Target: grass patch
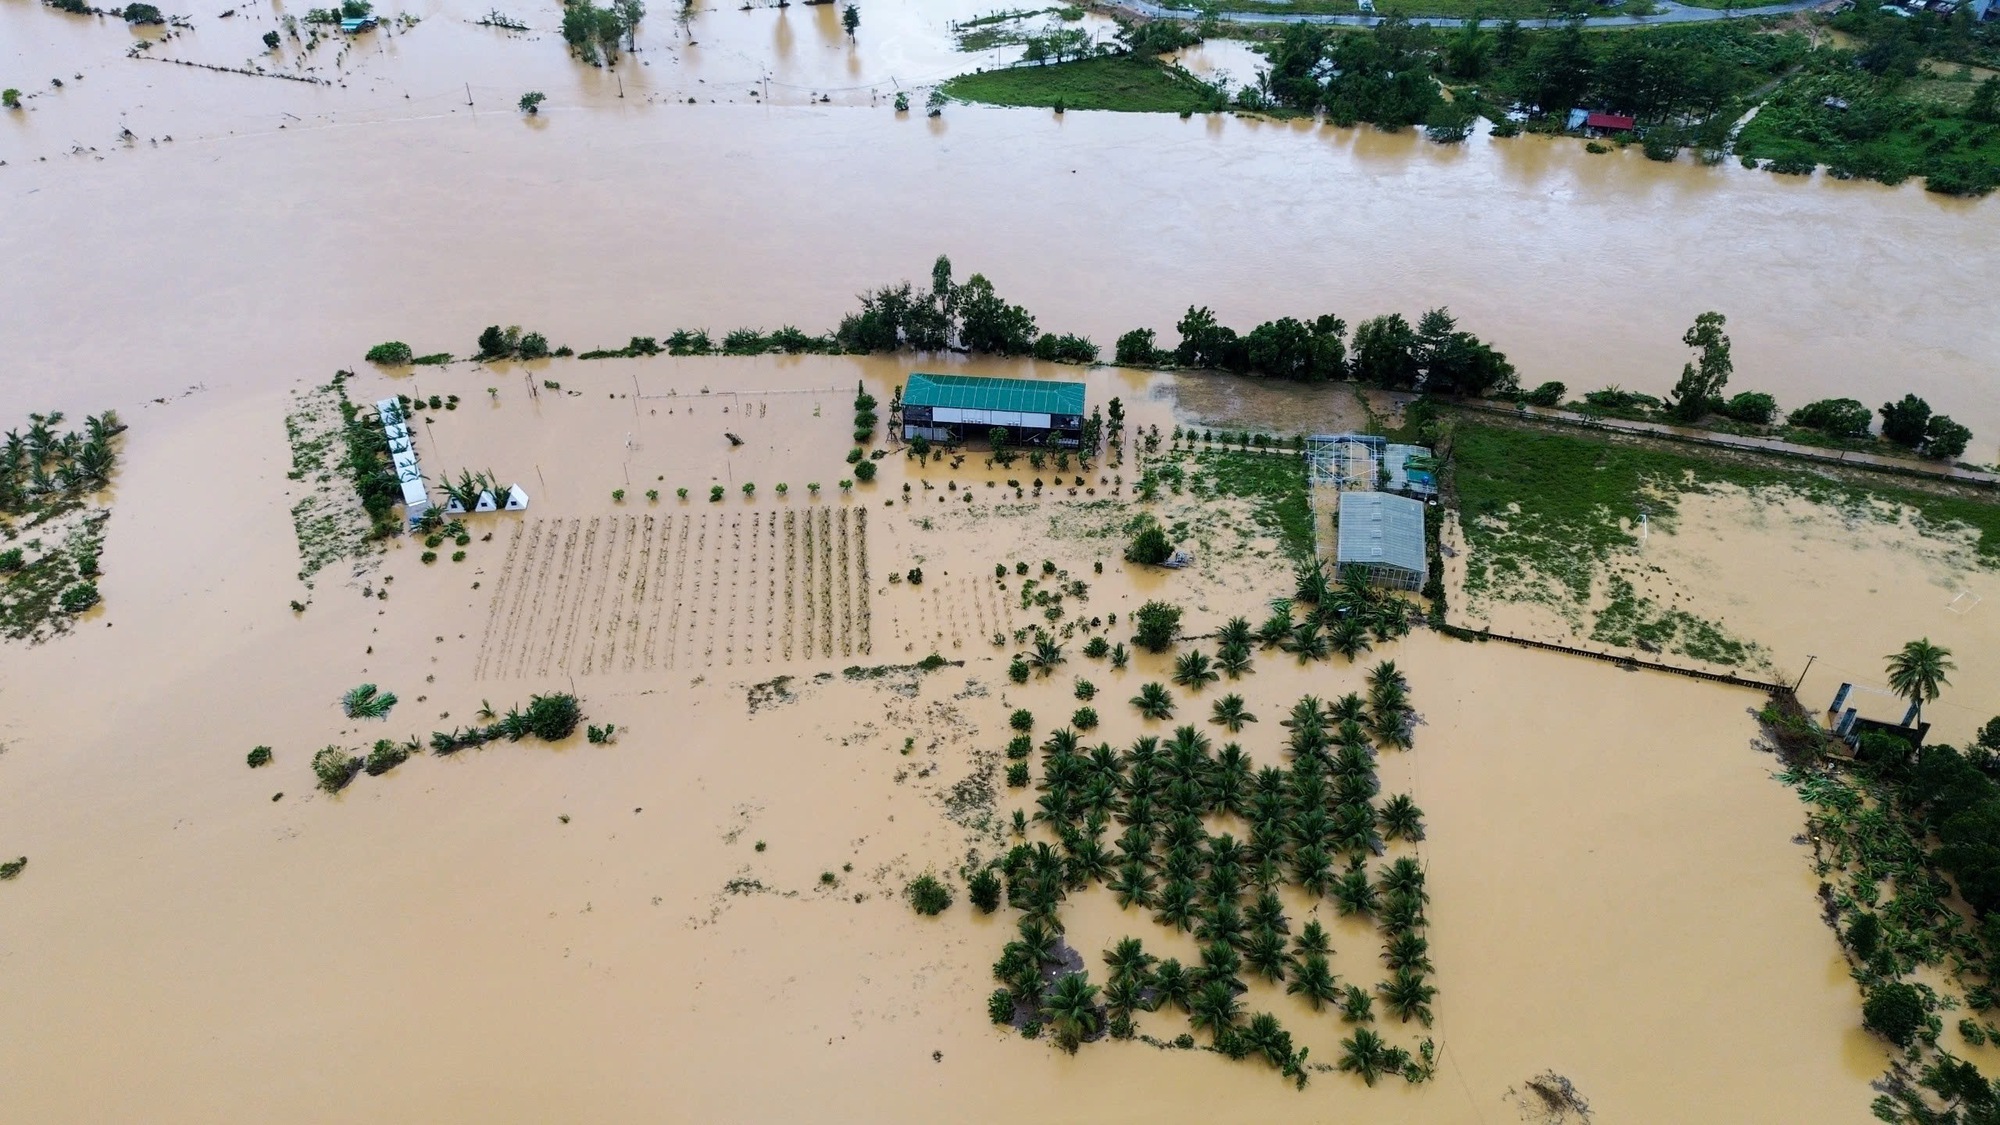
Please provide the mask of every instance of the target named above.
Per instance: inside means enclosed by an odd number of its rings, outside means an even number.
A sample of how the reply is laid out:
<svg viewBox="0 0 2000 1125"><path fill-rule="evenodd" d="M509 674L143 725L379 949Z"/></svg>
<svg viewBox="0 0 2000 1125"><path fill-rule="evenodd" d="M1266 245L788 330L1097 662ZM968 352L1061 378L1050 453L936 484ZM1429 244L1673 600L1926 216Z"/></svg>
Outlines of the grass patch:
<svg viewBox="0 0 2000 1125"><path fill-rule="evenodd" d="M368 559L372 521L358 494L345 488L349 449L346 434L346 411L351 409L340 378L330 383L294 393L292 409L284 419L293 460L288 476L308 491L290 509L301 562L298 577L311 589L316 573L341 559Z"/></svg>
<svg viewBox="0 0 2000 1125"><path fill-rule="evenodd" d="M109 509L96 505L101 490L109 483L117 461L116 438L125 428L113 411L86 419L86 430L64 432L62 413L32 414L25 431L9 430L0 444L0 638L36 643L71 629L75 617L98 603L99 558Z"/></svg>
<svg viewBox="0 0 2000 1125"><path fill-rule="evenodd" d="M955 77L941 87L947 96L967 102L1016 107L1052 107L1060 102L1066 109L1138 112L1200 112L1220 107L1220 95L1213 88L1183 70L1144 56L1114 55L1044 66L1022 66Z"/></svg>
<svg viewBox="0 0 2000 1125"><path fill-rule="evenodd" d="M1286 554L1295 559L1311 559L1314 549L1314 528L1308 495L1304 461L1291 455L1203 450L1193 454L1195 465L1212 486L1215 494L1250 500L1254 522L1280 540Z"/></svg>

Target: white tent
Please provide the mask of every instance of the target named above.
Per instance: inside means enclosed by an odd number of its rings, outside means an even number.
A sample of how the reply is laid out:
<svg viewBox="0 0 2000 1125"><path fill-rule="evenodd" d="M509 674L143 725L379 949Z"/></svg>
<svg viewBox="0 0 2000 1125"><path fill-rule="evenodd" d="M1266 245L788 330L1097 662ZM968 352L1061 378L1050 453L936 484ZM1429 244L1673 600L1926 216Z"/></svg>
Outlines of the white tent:
<svg viewBox="0 0 2000 1125"><path fill-rule="evenodd" d="M482 490L478 496L474 510L476 512L491 512L499 510L492 490Z"/></svg>
<svg viewBox="0 0 2000 1125"><path fill-rule="evenodd" d="M509 511L518 511L527 510L529 503L528 494L516 483L509 488L504 508Z"/></svg>

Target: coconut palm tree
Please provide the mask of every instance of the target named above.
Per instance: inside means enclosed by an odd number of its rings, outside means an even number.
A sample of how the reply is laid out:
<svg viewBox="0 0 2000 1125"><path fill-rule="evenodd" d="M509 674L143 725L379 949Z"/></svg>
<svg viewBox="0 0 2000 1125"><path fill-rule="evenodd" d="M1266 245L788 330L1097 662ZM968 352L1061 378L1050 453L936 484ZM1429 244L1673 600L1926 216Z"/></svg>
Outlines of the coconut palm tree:
<svg viewBox="0 0 2000 1125"><path fill-rule="evenodd" d="M1433 1017L1429 1004L1437 990L1426 983L1422 973L1408 969L1398 969L1389 982L1377 985L1387 1007L1405 1023L1414 1017L1428 1027Z"/></svg>
<svg viewBox="0 0 2000 1125"><path fill-rule="evenodd" d="M1129 936L1119 940L1112 948L1103 952L1103 958L1113 980L1121 978L1130 978L1143 982L1149 979L1151 971L1157 959L1145 952L1141 939Z"/></svg>
<svg viewBox="0 0 2000 1125"><path fill-rule="evenodd" d="M1322 952L1307 952L1297 960L1292 969L1286 991L1290 994L1302 996L1312 1007L1314 1011L1320 1011L1326 1004L1338 1002L1341 990L1337 976L1331 972L1327 956Z"/></svg>
<svg viewBox="0 0 2000 1125"><path fill-rule="evenodd" d="M1275 892L1266 890L1259 894L1245 912L1246 921L1253 928L1267 928L1282 933L1290 932L1281 901Z"/></svg>
<svg viewBox="0 0 2000 1125"><path fill-rule="evenodd" d="M1236 646L1247 646L1253 638L1253 631L1247 619L1239 616L1228 620L1216 634L1219 645L1224 648Z"/></svg>
<svg viewBox="0 0 2000 1125"><path fill-rule="evenodd" d="M1301 957L1309 956L1315 954L1328 955L1332 952L1329 937L1318 919L1310 919L1294 939L1295 952Z"/></svg>
<svg viewBox="0 0 2000 1125"><path fill-rule="evenodd" d="M1054 1035L1057 1044L1072 1053L1084 1039L1096 1033L1101 1024L1097 1004L1099 989L1088 982L1086 974L1079 972L1062 976L1046 994L1041 1011L1043 1019Z"/></svg>
<svg viewBox="0 0 2000 1125"><path fill-rule="evenodd" d="M1328 644L1332 651L1342 656L1351 664L1363 653L1370 649L1371 644L1367 627L1358 617L1350 616L1339 619L1333 626L1328 637Z"/></svg>
<svg viewBox="0 0 2000 1125"><path fill-rule="evenodd" d="M1407 679L1392 660L1385 660L1375 665L1368 673L1367 680L1371 694L1387 690L1391 690L1406 697L1409 687Z"/></svg>
<svg viewBox="0 0 2000 1125"><path fill-rule="evenodd" d="M1231 733L1238 733L1244 725L1258 721L1256 716L1248 711L1243 696L1231 692L1213 703L1210 723L1226 727Z"/></svg>
<svg viewBox="0 0 2000 1125"><path fill-rule="evenodd" d="M1138 695L1130 701L1144 717L1163 721L1172 718L1174 707L1172 697L1164 686L1156 682L1148 682L1142 686Z"/></svg>
<svg viewBox="0 0 2000 1125"><path fill-rule="evenodd" d="M1177 657L1173 679L1175 683L1197 693L1207 685L1219 679L1219 675L1213 668L1211 658L1199 650L1184 653Z"/></svg>
<svg viewBox="0 0 2000 1125"><path fill-rule="evenodd" d="M1031 651L1025 657L1026 663L1045 677L1051 674L1057 666L1065 662L1066 658L1061 645L1046 633L1038 633Z"/></svg>
<svg viewBox="0 0 2000 1125"><path fill-rule="evenodd" d="M1235 990L1226 979L1208 979L1192 997L1189 1003L1190 1023L1198 1030L1206 1030L1218 1039L1233 1030L1240 1013Z"/></svg>
<svg viewBox="0 0 2000 1125"><path fill-rule="evenodd" d="M1068 728L1061 728L1052 732L1043 744L1042 749L1047 757L1072 756L1077 755L1080 745L1080 737L1076 731Z"/></svg>
<svg viewBox="0 0 2000 1125"><path fill-rule="evenodd" d="M1300 664L1325 659L1329 651L1329 642L1317 620L1309 618L1300 621L1293 627L1283 647L1297 656Z"/></svg>
<svg viewBox="0 0 2000 1125"><path fill-rule="evenodd" d="M1242 1032L1243 1041L1253 1050L1261 1054L1275 1067L1284 1068L1291 1062L1293 1052L1291 1035L1282 1026L1274 1015L1267 1013L1256 1013L1250 1020Z"/></svg>
<svg viewBox="0 0 2000 1125"><path fill-rule="evenodd" d="M1107 1008L1107 1013L1113 1020L1122 1019L1129 1021L1134 1011L1143 1011L1147 1009L1145 986L1140 980L1132 977L1113 977L1104 988L1103 995Z"/></svg>
<svg viewBox="0 0 2000 1125"><path fill-rule="evenodd" d="M1326 896L1336 881L1331 866L1331 857L1327 851L1315 843L1298 849L1292 855L1293 880L1311 895Z"/></svg>
<svg viewBox="0 0 2000 1125"><path fill-rule="evenodd" d="M1154 901L1155 878L1143 862L1136 860L1128 860L1119 866L1116 877L1106 885L1116 896L1121 908L1137 907L1141 909L1150 909Z"/></svg>
<svg viewBox="0 0 2000 1125"><path fill-rule="evenodd" d="M1428 940L1414 931L1393 936L1384 947L1383 958L1390 970L1409 970L1419 973L1427 973L1433 970L1428 955Z"/></svg>
<svg viewBox="0 0 2000 1125"><path fill-rule="evenodd" d="M1273 983L1280 983L1284 980L1287 960L1284 938L1274 929L1267 927L1253 930L1245 944L1244 959L1247 965Z"/></svg>
<svg viewBox="0 0 2000 1125"><path fill-rule="evenodd" d="M1184 878L1169 879L1157 898L1157 911L1154 917L1156 923L1187 931L1191 926L1198 913L1198 888L1191 880Z"/></svg>
<svg viewBox="0 0 2000 1125"><path fill-rule="evenodd" d="M1191 997L1198 983L1176 958L1169 958L1160 962L1151 975L1151 988L1153 992L1155 1010L1170 1004L1178 1005L1184 1012L1188 1010Z"/></svg>
<svg viewBox="0 0 2000 1125"><path fill-rule="evenodd" d="M1208 910L1202 914L1194 932L1197 939L1209 943L1234 943L1246 929L1242 913L1233 898L1223 897L1215 900Z"/></svg>
<svg viewBox="0 0 2000 1125"><path fill-rule="evenodd" d="M1295 565L1295 600L1317 606L1330 602L1334 592L1334 585L1327 574L1322 561L1315 559L1308 561Z"/></svg>
<svg viewBox="0 0 2000 1125"><path fill-rule="evenodd" d="M1389 1068L1387 1044L1369 1028L1357 1028L1352 1037L1342 1040L1343 1053L1337 1064L1339 1070L1359 1075L1369 1087Z"/></svg>
<svg viewBox="0 0 2000 1125"><path fill-rule="evenodd" d="M1236 984L1235 975L1241 969L1242 961L1233 944L1227 941L1216 940L1204 945L1201 951L1201 961L1200 974L1205 981L1226 981L1234 988Z"/></svg>
<svg viewBox="0 0 2000 1125"><path fill-rule="evenodd" d="M1415 896L1419 901L1428 901L1428 895L1425 889L1425 874L1420 864L1412 856L1399 857L1383 868L1378 881L1380 890L1385 896L1393 894L1407 894Z"/></svg>
<svg viewBox="0 0 2000 1125"><path fill-rule="evenodd" d="M1291 635L1293 624L1290 602L1281 599L1273 604L1272 613L1258 628L1255 633L1255 639L1266 648L1274 647L1281 644Z"/></svg>
<svg viewBox="0 0 2000 1125"><path fill-rule="evenodd" d="M1347 871L1341 876L1332 889L1332 896L1340 913L1349 916L1353 915L1372 914L1379 905L1378 894L1359 860L1355 860Z"/></svg>
<svg viewBox="0 0 2000 1125"><path fill-rule="evenodd" d="M1252 669L1252 662L1250 648L1247 642L1225 643L1218 650L1215 666L1232 679L1237 679Z"/></svg>
<svg viewBox="0 0 2000 1125"><path fill-rule="evenodd" d="M1413 842L1424 840L1422 811L1408 794L1399 794L1390 798L1383 806L1379 815L1379 821L1386 836L1391 839L1405 839Z"/></svg>
<svg viewBox="0 0 2000 1125"><path fill-rule="evenodd" d="M1887 658L1888 683L1892 690L1912 703L1916 711L1916 719L1920 724L1922 705L1938 698L1942 687L1949 686L1948 673L1956 669L1949 650L1933 644L1926 638L1906 643L1900 650Z"/></svg>
<svg viewBox="0 0 2000 1125"><path fill-rule="evenodd" d="M1413 744L1409 712L1401 710L1376 712L1371 718L1370 731L1377 744L1400 749L1409 749Z"/></svg>
<svg viewBox="0 0 2000 1125"><path fill-rule="evenodd" d="M1373 1002L1372 995L1357 985L1344 986L1339 1003L1342 1020L1351 1024L1372 1022L1373 1018L1372 1006Z"/></svg>
<svg viewBox="0 0 2000 1125"><path fill-rule="evenodd" d="M1421 896L1404 892L1396 892L1383 897L1377 912L1378 923L1385 934L1393 935L1410 932L1427 923Z"/></svg>

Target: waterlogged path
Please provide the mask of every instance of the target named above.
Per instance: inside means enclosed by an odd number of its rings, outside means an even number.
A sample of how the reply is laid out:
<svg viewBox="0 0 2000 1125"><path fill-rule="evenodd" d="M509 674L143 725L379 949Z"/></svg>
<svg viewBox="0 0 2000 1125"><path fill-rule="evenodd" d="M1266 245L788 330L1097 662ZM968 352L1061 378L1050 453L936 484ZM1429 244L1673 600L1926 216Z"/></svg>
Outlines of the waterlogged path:
<svg viewBox="0 0 2000 1125"><path fill-rule="evenodd" d="M1827 0L1791 0L1785 3L1725 10L1687 6L1667 0L1660 0L1659 11L1653 14L1589 17L1580 21L1583 26L1595 28L1638 27L1784 15L1827 5ZM1223 22L1245 24L1281 24L1302 23L1370 28L1387 17L1383 15L1347 15L1316 13L1285 13L1234 11L1205 12L1197 9L1167 7L1144 0L1111 0L1110 6L1153 18L1166 18L1196 21L1212 16ZM1407 23L1439 27L1459 27L1466 21L1459 17L1409 17ZM1523 28L1559 28L1576 21L1550 18L1533 18L1514 21Z"/></svg>

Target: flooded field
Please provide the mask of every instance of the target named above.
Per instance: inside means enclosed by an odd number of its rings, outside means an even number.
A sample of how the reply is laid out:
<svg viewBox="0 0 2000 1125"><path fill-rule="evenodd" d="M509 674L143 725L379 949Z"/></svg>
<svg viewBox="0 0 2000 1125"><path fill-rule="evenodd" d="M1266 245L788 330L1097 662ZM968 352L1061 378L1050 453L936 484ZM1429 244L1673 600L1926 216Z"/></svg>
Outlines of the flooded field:
<svg viewBox="0 0 2000 1125"><path fill-rule="evenodd" d="M1514 1120L1527 1080L1553 1070L1610 1120L1696 1103L1708 1120L1860 1120L1884 1056L1859 1029L1833 939L1814 914L1795 801L1752 745L1754 696L1567 659L1417 636L1374 652L1405 668L1420 718L1415 749L1383 758L1383 784L1423 806L1437 986L1438 1078L1417 1088L1319 1072L1301 1093L1261 1065L1131 1043L1093 1043L1075 1058L991 1028L981 1004L1009 914L917 918L899 896L906 878L999 846L951 797L970 778L997 789L996 821L1022 800L992 777L1010 707L1066 715L1075 676L1095 678L1108 741L1153 728L1121 701L1168 664L1143 652L1123 671L1075 655L1058 675L1015 686L987 633L1026 624L992 566L1049 559L1091 580L1080 614L1129 613L1150 596L1188 605L1187 632L1205 632L1289 581L1268 539L1223 540L1209 566L1173 575L1131 572L1079 497L996 503L977 455L958 469L886 457L876 483L809 499L801 484L840 472L853 380L885 394L894 365L849 359L674 361L663 358L539 367L563 388L530 397L515 373L426 425L425 461L482 465L535 491L528 513L468 517L468 560L421 564L414 541L395 542L365 579L319 578L303 615L287 510L281 392L195 395L135 417L105 557L107 608L59 645L4 651L7 845L35 857L7 898L34 926L11 930L5 1004L40 1016L2 1032L15 1105L34 1116L342 1120L386 1114L431 1117L916 1117L1166 1113L1217 1097L1261 1114L1384 1114L1422 1121ZM613 746L510 744L411 761L331 797L313 791L306 760L317 746L429 731L573 682ZM873 630L784 651L785 609L798 560L783 529L791 522L850 527L835 620L866 590ZM1231 686L1265 719L1239 737L1258 765L1280 763L1278 719L1299 695L1358 691L1363 665L1299 663L1274 649ZM536 579L557 628L501 625L522 599L528 546L597 526L593 582ZM1171 937L1095 890L1070 906L1071 941L1101 980L1098 951L1128 932L1172 953ZM1265 984L1245 1004L1277 1012L1315 1059L1335 1060L1344 1024ZM180 490L226 441L242 449L242 485L191 522ZM1373 980L1367 932L1321 905L1343 975ZM1138 376L1098 373L1092 396L1124 395L1139 426L1172 421ZM386 722L343 719L338 694L365 680L402 696ZM964 664L855 680L843 666L911 661L933 651ZM701 558L665 595L632 597L636 574ZM554 637L572 653L519 671L519 654ZM413 387L367 375L353 398ZM245 748L274 746L272 767L245 769ZM1140 1030L1171 1038L1175 1020L1156 1012ZM689 619L649 641L660 609ZM704 499L708 481L738 483L719 504ZM886 579L918 565L923 586Z"/></svg>
<svg viewBox="0 0 2000 1125"><path fill-rule="evenodd" d="M1137 453L1059 469L882 457L870 483L847 460L856 387L886 400L911 369L1084 379L1093 405L1120 397L1135 428L1224 423L1286 433L1364 426L1386 407L1344 385L1312 388L949 356L567 359L379 370L360 357L379 340L467 356L483 326L517 324L581 351L684 328L831 329L862 289L922 274L941 251L1059 332L1171 331L1190 304L1241 328L1270 317L1450 310L1536 381L1663 392L1679 373L1685 325L1704 308L1728 314L1739 390L1878 401L1914 391L1978 431L1968 459L1993 457L1992 202L1647 160L1530 138L1435 147L1418 136L1239 118L889 108L895 95L1019 53L1004 34L958 49L979 4L868 3L851 41L834 5L656 10L616 70L567 59L551 2L496 12L440 0L353 41L292 39L279 6L203 1L187 28L140 29L22 1L0 5L0 64L26 108L0 115L2 412L118 410L130 427L103 503L101 603L46 645L0 644L0 856L33 858L0 892L0 1000L8 1111L25 1119L188 1121L820 1119L1299 1117L1450 1122L1555 1120L1541 1090L1570 1085L1597 1120L1862 1121L1888 1052L1861 1028L1847 962L1819 913L1800 805L1758 739L1758 694L1418 630L1353 662L1260 649L1245 677L1184 693L1175 721L1143 719L1127 699L1175 674L1171 657L1138 652L1124 668L1082 655L1084 633L1124 638L1141 603L1171 599L1196 637L1293 588L1281 519L1202 462L1150 507L1196 557L1173 573L1126 564ZM1259 979L1241 1002L1277 1016L1310 1056L1303 1092L1263 1063L1173 1047L1179 1012L1141 1013L1142 1041L1089 1043L1076 1057L989 1023L984 998L1018 910L972 911L959 870L1012 844L1003 825L1038 794L1002 782L1013 709L1056 727L1092 679L1106 743L1164 734L1231 690L1262 718L1234 738L1256 767L1285 765L1281 719L1301 696L1341 697L1383 658L1411 680L1415 748L1381 754L1381 786L1422 806L1426 836L1386 846L1427 873L1435 1024L1377 1016L1385 1039L1437 1050L1429 1082L1335 1072L1350 1025ZM1958 653L1957 685L1930 717L1959 740L1997 709L1996 584L1961 536L1899 518L1845 518L1797 497L1720 489L1688 497L1621 574L1746 639L1813 704L1921 632ZM310 440L338 432L338 400L411 394L424 473L488 472L532 497L527 512L467 515L464 541L364 540L367 518ZM508 743L409 760L330 795L314 788L313 752L458 730L548 691L574 691L612 742ZM1195 944L1096 887L1068 900L1068 941L1101 984L1104 950L1126 934L1185 959ZM1028 627L1053 621L1021 586L1045 564L1079 583L1065 622L1093 619L1054 676L1010 679ZM1342 979L1368 989L1385 975L1373 928L1288 888L1290 920L1323 922ZM1533 636L1574 636L1561 613L1453 595L1454 618ZM1251 81L1257 60L1239 43L1189 51L1190 70ZM923 871L944 875L959 901L938 919L914 915L902 890ZM399 696L386 720L346 718L340 696L361 683ZM1032 15L1107 36L1104 18ZM549 94L534 118L512 108L527 89Z"/></svg>

